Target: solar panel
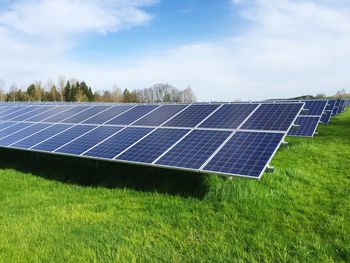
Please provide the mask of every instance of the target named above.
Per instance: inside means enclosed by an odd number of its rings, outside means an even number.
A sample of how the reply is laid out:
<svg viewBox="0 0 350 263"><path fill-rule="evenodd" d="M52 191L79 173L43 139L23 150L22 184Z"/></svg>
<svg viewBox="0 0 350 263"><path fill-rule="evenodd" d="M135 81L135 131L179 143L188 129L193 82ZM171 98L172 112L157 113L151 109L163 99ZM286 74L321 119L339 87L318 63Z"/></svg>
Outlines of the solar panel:
<svg viewBox="0 0 350 263"><path fill-rule="evenodd" d="M323 113L327 104L327 101L319 101L315 100L317 101L305 101L304 109L307 109L308 111L304 113L302 111L301 115L316 116L321 116Z"/></svg>
<svg viewBox="0 0 350 263"><path fill-rule="evenodd" d="M11 145L11 147L18 148L28 149L52 137L62 132L67 129L72 127L71 125L61 124L55 124L37 133L34 133L28 137L22 139Z"/></svg>
<svg viewBox="0 0 350 263"><path fill-rule="evenodd" d="M32 148L37 150L53 152L54 151L65 144L70 142L74 139L80 136L93 129L96 126L88 125L76 125L78 126L73 126L72 128L65 131L39 144Z"/></svg>
<svg viewBox="0 0 350 263"><path fill-rule="evenodd" d="M215 110L221 105L217 104L213 105L209 104L202 105L200 104L194 104L185 109L185 110L161 126L174 127L186 127L188 128L197 126L202 121L207 117Z"/></svg>
<svg viewBox="0 0 350 263"><path fill-rule="evenodd" d="M102 124L110 120L115 117L120 115L134 107L136 106L126 105L118 105L110 108L109 109L98 114L89 118L82 123L87 124Z"/></svg>
<svg viewBox="0 0 350 263"><path fill-rule="evenodd" d="M90 148L94 146L101 141L114 134L121 129L120 127L102 126L100 126L84 135L82 137L78 138L64 146L55 150L55 152L56 152L79 155L90 149Z"/></svg>
<svg viewBox="0 0 350 263"><path fill-rule="evenodd" d="M141 117L149 113L159 107L159 105L137 105L137 106L124 113L117 117L109 121L107 124L114 125L128 125L139 119Z"/></svg>
<svg viewBox="0 0 350 263"><path fill-rule="evenodd" d="M60 113L48 118L42 121L45 122L59 122L64 120L72 116L82 112L83 111L88 109L90 107L88 106L74 106L67 109L68 110L63 111Z"/></svg>
<svg viewBox="0 0 350 263"><path fill-rule="evenodd" d="M31 112L38 108L39 107L32 106L34 107L27 107L23 108L20 110L12 112L1 117L0 120L10 120L28 112Z"/></svg>
<svg viewBox="0 0 350 263"><path fill-rule="evenodd" d="M171 129L161 128L156 130L148 136L141 141L136 144L124 153L117 158L117 159L121 160L125 160L134 162L145 163L151 163L164 152L173 145L191 130L185 129Z"/></svg>
<svg viewBox="0 0 350 263"><path fill-rule="evenodd" d="M262 104L244 124L243 123L242 129L251 130L263 130L288 131L292 122L294 121L295 117L299 114L302 104L303 103L282 103L280 104L275 103L271 104Z"/></svg>
<svg viewBox="0 0 350 263"><path fill-rule="evenodd" d="M125 129L114 135L105 141L104 141L82 155L101 158L108 159L112 159L142 138L154 129L148 128L141 128L131 127Z"/></svg>
<svg viewBox="0 0 350 263"><path fill-rule="evenodd" d="M26 119L26 121L33 122L39 122L44 120L61 113L62 112L67 110L73 106L55 106L55 107L47 111L37 115L33 116L30 118Z"/></svg>
<svg viewBox="0 0 350 263"><path fill-rule="evenodd" d="M198 127L205 128L213 128L232 129L236 129L253 111L259 104L226 104L219 109L211 116Z"/></svg>
<svg viewBox="0 0 350 263"><path fill-rule="evenodd" d="M145 126L159 126L172 117L179 113L180 111L185 109L189 105L163 105L159 108L158 108L151 113L137 121L132 125Z"/></svg>
<svg viewBox="0 0 350 263"><path fill-rule="evenodd" d="M320 121L320 117L315 117L309 116L303 117L298 117L297 121L296 119L296 124L301 126L298 129L294 130L293 129L289 131L288 135L291 136L298 136L309 137L313 137L318 125L319 121Z"/></svg>
<svg viewBox="0 0 350 263"><path fill-rule="evenodd" d="M330 121L331 116L332 112L331 110L325 110L324 113L321 118L321 122L324 124L328 124Z"/></svg>
<svg viewBox="0 0 350 263"><path fill-rule="evenodd" d="M204 163L215 151L229 136L232 133L228 131L200 130L194 130L174 147L157 161L156 160L156 164L166 166L186 168L195 169L199 169Z"/></svg>
<svg viewBox="0 0 350 263"><path fill-rule="evenodd" d="M66 155L71 155L89 158L148 165L201 172L208 171L210 165L213 173L232 174L258 178L257 172L262 172L300 112L304 104L299 102L288 102L286 103L231 103L155 104L116 105L108 104L61 104L57 103L47 106L43 103L33 105L20 103L12 106L10 111L0 109L0 113L6 113L3 117L16 115L15 119L22 122L0 122L0 143L3 147L27 149ZM229 162L236 165L231 167L227 164L222 167L212 160L221 160L221 154L231 147L237 147L242 150L246 144L245 139L254 142L247 148L251 154L233 155L234 161Z"/></svg>
<svg viewBox="0 0 350 263"><path fill-rule="evenodd" d="M0 145L3 146L7 146L20 140L30 135L43 129L48 127L50 125L48 124L34 124L18 131L0 139Z"/></svg>
<svg viewBox="0 0 350 263"><path fill-rule="evenodd" d="M94 106L90 108L75 115L69 118L62 121L62 123L79 123L84 121L106 110L110 108L112 106Z"/></svg>
<svg viewBox="0 0 350 263"><path fill-rule="evenodd" d="M218 173L244 175L250 177L259 178L262 174L271 157L276 150L284 136L283 133L253 132L236 132L229 140L202 169L204 171Z"/></svg>

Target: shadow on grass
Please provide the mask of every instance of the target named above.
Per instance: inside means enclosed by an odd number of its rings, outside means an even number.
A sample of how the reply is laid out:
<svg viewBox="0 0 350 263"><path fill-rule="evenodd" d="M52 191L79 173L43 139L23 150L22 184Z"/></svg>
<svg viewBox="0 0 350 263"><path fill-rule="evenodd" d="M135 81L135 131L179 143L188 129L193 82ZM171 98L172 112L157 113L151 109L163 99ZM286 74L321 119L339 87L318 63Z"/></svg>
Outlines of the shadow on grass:
<svg viewBox="0 0 350 263"><path fill-rule="evenodd" d="M110 162L98 161L87 159L46 154L7 149L0 149L0 169L13 169L18 171L31 173L35 176L70 184L74 184L82 186L90 186L95 187L99 186L109 188L127 188L139 191L163 193L173 195L179 195L185 197L193 197L202 199L208 190L208 186L206 182L206 177L197 173L194 173L149 167Z"/></svg>

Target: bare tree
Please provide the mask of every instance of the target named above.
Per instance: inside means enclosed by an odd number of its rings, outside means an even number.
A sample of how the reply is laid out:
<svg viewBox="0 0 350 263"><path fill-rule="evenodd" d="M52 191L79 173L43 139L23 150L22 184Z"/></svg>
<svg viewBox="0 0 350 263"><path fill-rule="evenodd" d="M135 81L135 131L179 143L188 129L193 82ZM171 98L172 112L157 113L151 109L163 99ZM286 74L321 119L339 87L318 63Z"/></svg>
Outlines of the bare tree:
<svg viewBox="0 0 350 263"><path fill-rule="evenodd" d="M345 97L346 93L345 89L343 89L338 91L337 92L335 96L338 98L341 98Z"/></svg>
<svg viewBox="0 0 350 263"><path fill-rule="evenodd" d="M193 91L190 87L189 85L184 91L183 89L182 96L182 101L186 103L189 103L197 101L197 99Z"/></svg>
<svg viewBox="0 0 350 263"><path fill-rule="evenodd" d="M18 93L18 87L16 83L14 82L10 87L10 100L15 101L16 101L17 91Z"/></svg>
<svg viewBox="0 0 350 263"><path fill-rule="evenodd" d="M60 95L60 101L62 102L64 99L64 89L66 82L66 77L62 75L58 77L58 81L57 83L58 87L58 91Z"/></svg>
<svg viewBox="0 0 350 263"><path fill-rule="evenodd" d="M4 79L0 79L0 101L5 101L6 97L5 92L5 87L6 83Z"/></svg>
<svg viewBox="0 0 350 263"><path fill-rule="evenodd" d="M113 87L113 88L110 94L112 101L118 103L122 102L123 98L123 94L121 89L119 88L117 84L116 83Z"/></svg>

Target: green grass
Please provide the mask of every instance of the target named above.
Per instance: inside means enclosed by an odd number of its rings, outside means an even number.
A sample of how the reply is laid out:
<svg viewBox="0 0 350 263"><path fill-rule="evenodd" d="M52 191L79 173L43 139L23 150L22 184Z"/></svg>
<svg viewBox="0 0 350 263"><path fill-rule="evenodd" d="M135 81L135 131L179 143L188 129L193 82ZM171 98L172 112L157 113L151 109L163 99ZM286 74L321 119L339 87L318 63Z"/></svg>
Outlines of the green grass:
<svg viewBox="0 0 350 263"><path fill-rule="evenodd" d="M216 176L206 176L116 164L98 163L76 159L46 156L1 150L0 159L0 262L7 262L229 262L350 262L350 110L333 120L331 125L319 127L319 135L312 139L288 138L289 146L279 150L272 163L276 169L275 174L264 174L260 181L237 178L229 180Z"/></svg>

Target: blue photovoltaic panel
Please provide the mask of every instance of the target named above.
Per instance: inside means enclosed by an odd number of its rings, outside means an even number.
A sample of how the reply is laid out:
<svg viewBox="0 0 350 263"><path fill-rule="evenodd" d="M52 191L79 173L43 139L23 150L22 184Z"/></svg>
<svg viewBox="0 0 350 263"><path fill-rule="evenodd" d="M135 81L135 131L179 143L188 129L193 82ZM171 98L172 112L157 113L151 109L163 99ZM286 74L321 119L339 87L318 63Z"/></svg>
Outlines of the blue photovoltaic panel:
<svg viewBox="0 0 350 263"><path fill-rule="evenodd" d="M336 99L334 109L333 107L332 116L333 116L337 115L338 111L338 109L341 99Z"/></svg>
<svg viewBox="0 0 350 263"><path fill-rule="evenodd" d="M59 122L72 116L85 110L89 108L91 106L74 106L67 110L56 115L51 117L44 120L42 121L45 122Z"/></svg>
<svg viewBox="0 0 350 263"><path fill-rule="evenodd" d="M28 119L33 117L34 116L38 115L47 111L54 108L55 107L45 106L43 107L41 107L33 111L28 112L12 119L10 120L13 121L24 121Z"/></svg>
<svg viewBox="0 0 350 263"><path fill-rule="evenodd" d="M161 126L174 127L194 127L196 126L207 117L216 109L221 105L215 104L207 104L203 105L199 104L194 104L189 107L172 119L167 122L163 125Z"/></svg>
<svg viewBox="0 0 350 263"><path fill-rule="evenodd" d="M308 111L304 113L303 111L301 114L301 115L316 116L321 116L324 110L327 103L327 101L305 101L304 109L307 109Z"/></svg>
<svg viewBox="0 0 350 263"><path fill-rule="evenodd" d="M229 136L232 132L227 131L199 130L194 130L173 148L157 161L156 164L167 166L177 167L181 168L198 169L202 166L205 162L218 148Z"/></svg>
<svg viewBox="0 0 350 263"><path fill-rule="evenodd" d="M55 151L58 152L79 155L83 153L99 143L115 133L121 129L120 127L102 126L100 126L79 138L59 149Z"/></svg>
<svg viewBox="0 0 350 263"><path fill-rule="evenodd" d="M258 178L264 170L270 159L283 138L284 134L283 133L251 132L236 132L223 147L208 163L204 168L203 171L240 175Z"/></svg>
<svg viewBox="0 0 350 263"><path fill-rule="evenodd" d="M151 163L169 148L173 145L185 135L190 130L184 129L165 129L161 128L156 130L145 138L143 139L117 158L117 159L145 163Z"/></svg>
<svg viewBox="0 0 350 263"><path fill-rule="evenodd" d="M331 110L328 110L324 111L324 113L321 118L321 122L324 124L328 124L330 121L332 111Z"/></svg>
<svg viewBox="0 0 350 263"><path fill-rule="evenodd" d="M28 149L51 137L52 137L65 130L73 126L69 125L63 124L55 124L50 127L28 137L11 145L11 147L19 148Z"/></svg>
<svg viewBox="0 0 350 263"><path fill-rule="evenodd" d="M147 126L159 126L189 105L162 105L161 107L155 110L132 125Z"/></svg>
<svg viewBox="0 0 350 263"><path fill-rule="evenodd" d="M226 104L219 109L210 117L205 121L198 127L205 128L216 128L235 129L241 124L258 105L259 104Z"/></svg>
<svg viewBox="0 0 350 263"><path fill-rule="evenodd" d="M93 116L98 114L107 109L111 107L112 106L93 106L93 107L84 111L69 118L61 122L64 123L79 123L84 121Z"/></svg>
<svg viewBox="0 0 350 263"><path fill-rule="evenodd" d="M343 112L343 107L345 102L346 101L342 100L339 102L338 111L337 109L337 114L341 114L339 113Z"/></svg>
<svg viewBox="0 0 350 263"><path fill-rule="evenodd" d="M125 129L114 135L110 138L103 142L99 145L90 150L83 155L89 156L109 159L113 159L115 157L134 143L140 139L153 130L154 129L148 128L139 128L131 127Z"/></svg>
<svg viewBox="0 0 350 263"><path fill-rule="evenodd" d="M18 123L16 124L15 124L7 128L1 130L0 133L0 139L5 137L11 134L27 127L33 124L27 123Z"/></svg>
<svg viewBox="0 0 350 263"><path fill-rule="evenodd" d="M8 128L8 127L13 125L17 123L15 122L2 122L0 125L0 131L6 128Z"/></svg>
<svg viewBox="0 0 350 263"><path fill-rule="evenodd" d="M28 107L18 111L14 112L10 114L8 114L0 118L2 120L10 120L16 117L21 115L32 111L38 108L38 106L30 106L32 107Z"/></svg>
<svg viewBox="0 0 350 263"><path fill-rule="evenodd" d="M136 107L130 110L111 120L106 124L117 125L128 125L140 118L144 115L159 107L159 105L137 105Z"/></svg>
<svg viewBox="0 0 350 263"><path fill-rule="evenodd" d="M326 110L328 110L332 111L335 105L335 102L337 101L333 100L328 100L328 103L326 107Z"/></svg>
<svg viewBox="0 0 350 263"><path fill-rule="evenodd" d="M26 120L27 121L35 122L39 122L45 119L49 118L66 110L74 106L57 106L45 112L32 117Z"/></svg>
<svg viewBox="0 0 350 263"><path fill-rule="evenodd" d="M283 103L279 104L262 104L253 114L243 125L240 129L255 130L287 131L295 118L297 116L303 105L303 103Z"/></svg>
<svg viewBox="0 0 350 263"><path fill-rule="evenodd" d="M99 114L88 119L83 122L85 124L102 124L108 121L121 114L135 106L127 105L117 105Z"/></svg>
<svg viewBox="0 0 350 263"><path fill-rule="evenodd" d="M296 124L301 126L297 129L293 129L289 131L288 135L293 136L301 136L312 137L318 125L320 118L321 117L298 117L295 123Z"/></svg>
<svg viewBox="0 0 350 263"><path fill-rule="evenodd" d="M1 119L7 115L8 115L15 112L20 111L26 107L9 107L7 110L3 111L0 115L0 119Z"/></svg>
<svg viewBox="0 0 350 263"><path fill-rule="evenodd" d="M97 126L87 125L77 125L57 135L39 144L32 148L33 149L52 152L53 151L76 138L91 130Z"/></svg>
<svg viewBox="0 0 350 263"><path fill-rule="evenodd" d="M35 124L33 125L28 127L12 134L0 140L0 145L3 146L7 146L14 143L39 131L49 126L49 124Z"/></svg>

